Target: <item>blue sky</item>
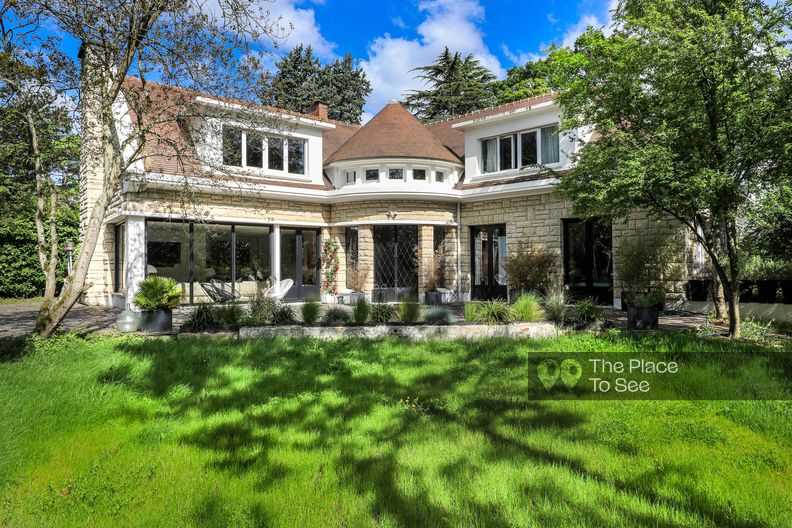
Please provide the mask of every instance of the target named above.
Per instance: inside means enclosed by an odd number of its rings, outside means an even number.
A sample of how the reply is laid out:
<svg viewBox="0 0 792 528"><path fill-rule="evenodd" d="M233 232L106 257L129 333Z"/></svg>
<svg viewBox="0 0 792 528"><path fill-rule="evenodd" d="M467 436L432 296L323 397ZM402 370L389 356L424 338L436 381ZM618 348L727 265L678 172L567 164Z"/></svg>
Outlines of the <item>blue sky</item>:
<svg viewBox="0 0 792 528"><path fill-rule="evenodd" d="M269 9L285 21L293 23L294 29L281 48L288 49L299 43L311 44L321 60L327 61L349 52L359 60L373 86L373 91L366 106L366 119L378 111L388 100L400 97L405 90L421 86L408 70L431 62L447 44L451 49L474 54L499 77L503 77L508 68L536 57L552 42L570 43L589 25L603 25L609 22L609 11L615 4L614 0L553 0L537 1L499 0L411 0L400 2L375 2L363 0L276 0Z"/></svg>

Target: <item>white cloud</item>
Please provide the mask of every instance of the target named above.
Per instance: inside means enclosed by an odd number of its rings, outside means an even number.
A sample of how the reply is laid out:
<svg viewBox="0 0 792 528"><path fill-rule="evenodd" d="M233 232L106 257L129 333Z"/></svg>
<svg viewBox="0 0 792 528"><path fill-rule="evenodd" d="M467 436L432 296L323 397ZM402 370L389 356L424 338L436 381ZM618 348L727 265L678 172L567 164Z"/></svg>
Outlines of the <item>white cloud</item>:
<svg viewBox="0 0 792 528"><path fill-rule="evenodd" d="M604 32L607 36L612 32L610 27L612 22L612 13L618 6L619 0L609 0L606 11L600 16L590 13L586 13L582 15L578 22L568 27L564 33L562 40L562 45L567 46L573 46L577 38L586 31L589 26L604 28Z"/></svg>
<svg viewBox="0 0 792 528"><path fill-rule="evenodd" d="M560 21L559 20L553 13L547 13L546 16L547 21L551 24L556 24Z"/></svg>
<svg viewBox="0 0 792 528"><path fill-rule="evenodd" d="M336 44L328 41L321 33L320 27L316 20L314 10L310 8L301 8L296 6L299 0L276 0L268 7L273 20L280 18L282 24L288 28L290 23L293 27L281 44L282 48L288 50L300 44L311 46L315 54L321 59L328 60L336 57L335 50ZM316 1L314 3L319 4L324 2Z"/></svg>
<svg viewBox="0 0 792 528"><path fill-rule="evenodd" d="M391 20L391 21L395 26L401 29L406 29L407 27L406 23L405 23L401 17L396 17Z"/></svg>
<svg viewBox="0 0 792 528"><path fill-rule="evenodd" d="M484 19L484 9L477 0L425 0L418 5L419 11L425 14L425 18L417 28L418 38L411 39L394 37L387 33L371 41L368 48L368 58L361 63L372 85L372 91L365 108L368 115L376 113L391 99L400 99L406 91L423 87L422 81L413 78L416 73L409 70L432 63L446 46L453 51L459 51L465 54L471 53L498 77L504 77L505 71L498 58L490 52L483 40L484 36L478 24Z"/></svg>
<svg viewBox="0 0 792 528"><path fill-rule="evenodd" d="M544 57L541 53L525 52L521 50L512 51L506 44L501 44L500 48L503 54L516 66L521 66L528 62L536 61Z"/></svg>

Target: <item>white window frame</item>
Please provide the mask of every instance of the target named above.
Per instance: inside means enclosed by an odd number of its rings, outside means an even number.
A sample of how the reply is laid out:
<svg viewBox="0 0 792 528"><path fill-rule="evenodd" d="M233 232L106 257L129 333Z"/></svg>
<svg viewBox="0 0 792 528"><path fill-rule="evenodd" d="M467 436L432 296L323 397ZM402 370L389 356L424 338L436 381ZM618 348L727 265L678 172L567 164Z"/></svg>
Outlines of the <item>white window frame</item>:
<svg viewBox="0 0 792 528"><path fill-rule="evenodd" d="M381 178L380 172L381 172L379 168L368 168L370 169L365 169L363 173L364 181L366 183L372 183L379 182ZM368 177L368 172L370 172L371 171L376 171L377 173L377 179L375 180L369 180Z"/></svg>
<svg viewBox="0 0 792 528"><path fill-rule="evenodd" d="M308 178L308 153L309 143L306 138L294 136L290 137L269 134L263 131L249 130L240 127L228 125L221 126L220 143L221 161L223 161L224 146L223 144L225 136L224 131L227 128L237 130L241 132L241 166L223 164L223 166L233 170L243 169L247 171L252 171L262 173L274 173L279 175L283 175L295 178ZM262 167L251 165L247 165L247 137L248 131L262 135ZM303 142L303 160L304 174L292 173L288 171L289 161L288 143L289 139ZM283 147L283 169L273 169L269 167L269 139L280 139Z"/></svg>
<svg viewBox="0 0 792 528"><path fill-rule="evenodd" d="M352 184L356 183L356 171L354 170L348 170L344 172L345 180L345 184ZM350 174L352 178L350 182Z"/></svg>
<svg viewBox="0 0 792 528"><path fill-rule="evenodd" d="M447 175L447 171L434 170L434 182L437 183L443 183L446 181ZM442 175L441 179L438 179L438 174Z"/></svg>
<svg viewBox="0 0 792 528"><path fill-rule="evenodd" d="M405 175L406 170L402 167L389 167L386 169L387 179L389 181L404 181L406 180ZM392 178L389 173L393 170L397 170L401 171L401 177L399 178Z"/></svg>
<svg viewBox="0 0 792 528"><path fill-rule="evenodd" d="M536 132L536 142L537 164L542 164L541 133L542 129L560 125L556 122L539 126L499 135L483 137L479 139L479 170L481 175L488 175L522 170L521 164L522 160L522 134ZM500 145L500 141L504 138L511 138L512 144L512 169L500 169L501 164ZM485 170L484 150L483 146L484 142L493 139L495 140L495 162L496 170L487 172ZM560 142L560 134L556 134L555 137L559 144L559 161L547 164L549 166L556 166L561 163Z"/></svg>
<svg viewBox="0 0 792 528"><path fill-rule="evenodd" d="M431 172L430 170L424 167L415 167L411 169L411 176L410 176L413 181L424 182L428 182ZM415 179L415 171L424 171L424 177L421 179Z"/></svg>

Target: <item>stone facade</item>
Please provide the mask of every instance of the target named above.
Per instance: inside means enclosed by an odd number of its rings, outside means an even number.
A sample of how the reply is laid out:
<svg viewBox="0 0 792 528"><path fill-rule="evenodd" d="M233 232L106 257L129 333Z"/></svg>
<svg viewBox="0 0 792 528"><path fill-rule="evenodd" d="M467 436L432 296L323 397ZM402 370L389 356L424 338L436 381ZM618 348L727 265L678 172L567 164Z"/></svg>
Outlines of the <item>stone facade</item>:
<svg viewBox="0 0 792 528"><path fill-rule="evenodd" d="M450 224L455 221L456 203L424 201L420 200L395 200L391 201L379 200L368 200L342 203L332 205L330 221L334 223L347 222L359 224L366 224L370 222L380 222L395 221L402 222L409 221L418 224L429 222Z"/></svg>

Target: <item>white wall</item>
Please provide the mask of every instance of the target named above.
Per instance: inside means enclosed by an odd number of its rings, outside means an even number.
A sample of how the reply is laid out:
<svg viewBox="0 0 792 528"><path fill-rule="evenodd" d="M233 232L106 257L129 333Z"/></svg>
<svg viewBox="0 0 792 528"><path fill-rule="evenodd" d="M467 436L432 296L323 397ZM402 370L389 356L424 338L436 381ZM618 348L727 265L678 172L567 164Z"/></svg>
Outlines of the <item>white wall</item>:
<svg viewBox="0 0 792 528"><path fill-rule="evenodd" d="M448 195L459 180L461 167L452 163L428 160L397 158L380 158L367 160L355 160L343 162L337 162L327 167L327 173L337 190L333 192L333 196L340 196L372 193L373 192L422 195L429 197L433 195L439 196ZM389 172L391 168L403 170L403 180L393 180L389 178ZM379 181L366 181L366 171L370 169L376 169L379 173ZM422 169L426 171L426 180L414 180L414 169ZM346 183L346 171L355 171L356 179L354 183ZM437 181L436 177L438 170L444 174L443 181Z"/></svg>
<svg viewBox="0 0 792 528"><path fill-rule="evenodd" d="M461 127L465 134L465 167L466 181L485 181L491 179L501 179L516 176L520 176L538 172L537 169L498 171L499 172L481 173L481 139L533 129L560 123L560 111L557 105L550 105L540 108L517 113L489 120L485 118L477 123ZM561 133L559 145L560 154L559 163L547 166L554 169L560 169L569 165L569 156L574 153L576 145L572 138L566 133Z"/></svg>

